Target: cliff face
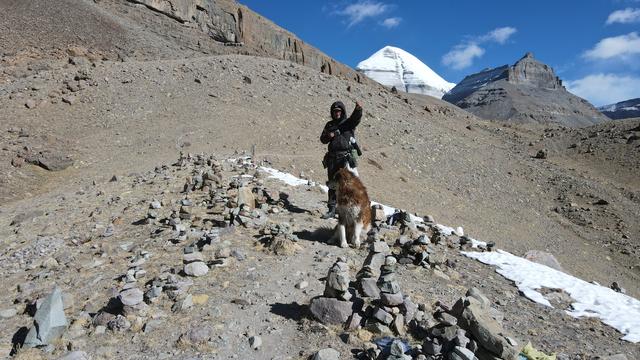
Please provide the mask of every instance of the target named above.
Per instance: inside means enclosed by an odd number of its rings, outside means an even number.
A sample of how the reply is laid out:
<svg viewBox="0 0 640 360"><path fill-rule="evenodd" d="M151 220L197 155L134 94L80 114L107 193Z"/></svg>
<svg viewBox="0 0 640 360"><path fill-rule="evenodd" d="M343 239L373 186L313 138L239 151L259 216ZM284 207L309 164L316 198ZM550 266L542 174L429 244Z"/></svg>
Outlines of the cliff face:
<svg viewBox="0 0 640 360"><path fill-rule="evenodd" d="M468 76L442 98L485 119L519 122L519 123L554 123L562 125L575 127L593 125L608 119L587 101L568 92L551 67L535 59L531 53L527 53L524 57L511 66L506 65L492 69L488 69Z"/></svg>
<svg viewBox="0 0 640 360"><path fill-rule="evenodd" d="M302 41L293 34L283 29L244 6L233 0L127 0L133 3L143 4L150 9L159 12L176 20L186 25L195 27L207 34L214 40L230 46L239 46L244 48L244 53L276 58L290 61L317 69L325 73L349 78L361 82L361 76L354 70L338 62L316 49Z"/></svg>

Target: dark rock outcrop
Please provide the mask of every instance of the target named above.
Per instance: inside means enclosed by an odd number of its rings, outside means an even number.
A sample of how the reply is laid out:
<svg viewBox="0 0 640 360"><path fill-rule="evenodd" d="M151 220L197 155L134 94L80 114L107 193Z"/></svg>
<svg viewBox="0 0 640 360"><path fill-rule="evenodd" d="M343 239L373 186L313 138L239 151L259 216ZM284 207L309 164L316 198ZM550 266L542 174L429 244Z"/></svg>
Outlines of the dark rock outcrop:
<svg viewBox="0 0 640 360"><path fill-rule="evenodd" d="M527 54L512 66L507 65L483 71L466 77L453 89L444 95L443 99L483 118L493 120L511 121L521 123L553 123L576 127L593 125L608 120L598 110L585 100L570 93L565 89L560 79L556 76L551 67L535 59L531 53Z"/></svg>
<svg viewBox="0 0 640 360"><path fill-rule="evenodd" d="M604 106L598 108L603 114L610 118L614 120L640 117L640 98L635 98L613 104Z"/></svg>

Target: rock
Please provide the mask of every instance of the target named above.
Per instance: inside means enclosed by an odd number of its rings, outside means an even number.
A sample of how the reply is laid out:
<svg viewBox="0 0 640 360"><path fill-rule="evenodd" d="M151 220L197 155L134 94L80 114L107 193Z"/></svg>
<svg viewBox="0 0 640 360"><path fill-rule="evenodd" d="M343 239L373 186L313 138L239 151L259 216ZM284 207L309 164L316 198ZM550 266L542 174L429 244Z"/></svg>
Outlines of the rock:
<svg viewBox="0 0 640 360"><path fill-rule="evenodd" d="M348 321L345 327L346 330L351 331L357 330L360 326L362 321L362 316L361 316L357 313L353 313L349 320Z"/></svg>
<svg viewBox="0 0 640 360"><path fill-rule="evenodd" d="M442 324L450 326L458 324L457 323L457 319L455 316L442 312L444 313L439 313L437 320L441 322Z"/></svg>
<svg viewBox="0 0 640 360"><path fill-rule="evenodd" d="M299 289L304 289L309 286L308 282L303 280L303 281L300 282L295 285L296 288Z"/></svg>
<svg viewBox="0 0 640 360"><path fill-rule="evenodd" d="M37 106L36 102L32 99L28 99L25 103L25 107L29 109L32 109L36 107Z"/></svg>
<svg viewBox="0 0 640 360"><path fill-rule="evenodd" d="M126 306L134 306L139 304L143 302L144 298L144 293L140 289L136 288L132 288L125 290L121 291L118 297L122 304Z"/></svg>
<svg viewBox="0 0 640 360"><path fill-rule="evenodd" d="M238 194L237 203L239 208L243 205L244 205L249 209L254 209L255 207L255 198L251 189L251 188L242 186L238 190Z"/></svg>
<svg viewBox="0 0 640 360"><path fill-rule="evenodd" d="M179 342L185 343L198 344L203 344L209 341L213 333L213 328L209 326L203 326L195 325L190 328L187 332L180 336Z"/></svg>
<svg viewBox="0 0 640 360"><path fill-rule="evenodd" d="M47 170L52 171L61 171L65 169L73 164L73 160L66 156L60 154L54 153L43 153L38 156L35 161L35 164Z"/></svg>
<svg viewBox="0 0 640 360"><path fill-rule="evenodd" d="M389 247L387 243L383 241L376 241L372 243L370 248L372 252L377 253L387 253L390 251Z"/></svg>
<svg viewBox="0 0 640 360"><path fill-rule="evenodd" d="M331 324L340 325L345 323L349 318L353 312L353 303L346 301L342 301L336 298L318 297L311 300L310 309L311 312L317 320L325 324Z"/></svg>
<svg viewBox="0 0 640 360"><path fill-rule="evenodd" d="M1 310L0 313L0 318L4 319L8 319L13 317L17 315L17 310L14 308L8 308L10 309Z"/></svg>
<svg viewBox="0 0 640 360"><path fill-rule="evenodd" d="M63 95L62 97L62 101L67 104L72 105L76 103L76 97L72 95Z"/></svg>
<svg viewBox="0 0 640 360"><path fill-rule="evenodd" d="M315 353L312 359L313 360L340 360L340 352L334 349L328 348L319 351Z"/></svg>
<svg viewBox="0 0 640 360"><path fill-rule="evenodd" d="M59 360L89 360L90 358L88 354L86 352L82 351L73 351L58 359Z"/></svg>
<svg viewBox="0 0 640 360"><path fill-rule="evenodd" d="M381 308L377 308L374 311L372 315L375 319L384 324L387 325L391 324L394 318L391 314Z"/></svg>
<svg viewBox="0 0 640 360"><path fill-rule="evenodd" d="M457 346L449 353L448 358L450 360L478 360L475 356L473 352L471 350L458 346Z"/></svg>
<svg viewBox="0 0 640 360"><path fill-rule="evenodd" d="M519 351L511 346L503 334L504 331L497 321L490 316L485 308L478 304L472 302L466 307L462 313L460 321L461 326L471 333L482 347L501 358L510 360L517 358Z"/></svg>
<svg viewBox="0 0 640 360"><path fill-rule="evenodd" d="M389 306L397 306L401 305L404 301L404 299L402 293L400 292L393 294L382 292L381 291L380 296L380 297L382 304Z"/></svg>
<svg viewBox="0 0 640 360"><path fill-rule="evenodd" d="M525 253L524 258L530 261L538 263L560 271L564 272L564 270L557 259L551 254L547 252L536 250L530 250Z"/></svg>
<svg viewBox="0 0 640 360"><path fill-rule="evenodd" d="M209 269L207 265L203 262L198 261L190 263L184 265L184 273L190 276L198 277L206 275L208 273Z"/></svg>
<svg viewBox="0 0 640 360"><path fill-rule="evenodd" d="M164 327L164 321L155 319L157 320L150 320L146 323L144 324L143 331L145 334L156 330L160 328Z"/></svg>
<svg viewBox="0 0 640 360"><path fill-rule="evenodd" d="M202 253L198 252L194 252L190 253L185 253L183 256L183 262L186 264L198 261L203 263L204 259Z"/></svg>
<svg viewBox="0 0 640 360"><path fill-rule="evenodd" d="M406 332L405 329L405 320L403 315L401 314L397 314L392 323L392 327L395 332L400 336L404 336Z"/></svg>
<svg viewBox="0 0 640 360"><path fill-rule="evenodd" d="M209 295L205 294L200 294L196 295L193 295L192 297L192 301L194 305L203 305L207 303L209 299Z"/></svg>
<svg viewBox="0 0 640 360"><path fill-rule="evenodd" d="M365 297L369 297L373 299L377 299L380 298L380 290L378 287L376 278L362 278L359 282L362 295Z"/></svg>
<svg viewBox="0 0 640 360"><path fill-rule="evenodd" d="M438 340L436 339L432 339L426 338L422 346L422 350L425 354L432 355L436 355L440 354L442 350L442 346Z"/></svg>
<svg viewBox="0 0 640 360"><path fill-rule="evenodd" d="M467 297L471 297L479 301L482 307L484 308L488 308L491 306L491 302L480 290L475 287L471 287L467 292L466 295Z"/></svg>
<svg viewBox="0 0 640 360"><path fill-rule="evenodd" d="M37 311L34 317L34 324L29 331L24 342L24 347L33 347L49 345L52 341L57 339L62 336L68 325L68 323L65 315L61 290L57 286L53 291L43 302Z"/></svg>
<svg viewBox="0 0 640 360"><path fill-rule="evenodd" d="M117 315L116 317L107 323L107 328L112 331L117 332L121 331L125 331L131 328L131 324L124 315Z"/></svg>
<svg viewBox="0 0 640 360"><path fill-rule="evenodd" d="M547 151L543 149L542 149L538 151L534 157L537 159L546 159L547 157Z"/></svg>
<svg viewBox="0 0 640 360"><path fill-rule="evenodd" d="M249 338L249 343L252 349L256 350L260 348L262 344L262 340L260 336L253 336Z"/></svg>

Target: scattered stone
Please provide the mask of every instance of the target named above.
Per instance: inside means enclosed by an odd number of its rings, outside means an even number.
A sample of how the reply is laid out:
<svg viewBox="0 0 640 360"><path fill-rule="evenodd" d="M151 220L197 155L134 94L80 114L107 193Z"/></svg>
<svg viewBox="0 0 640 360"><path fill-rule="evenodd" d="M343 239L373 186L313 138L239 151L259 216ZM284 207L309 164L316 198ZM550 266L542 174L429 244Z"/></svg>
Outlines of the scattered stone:
<svg viewBox="0 0 640 360"><path fill-rule="evenodd" d="M340 352L334 349L328 348L319 351L315 353L312 359L313 360L340 360Z"/></svg>
<svg viewBox="0 0 640 360"><path fill-rule="evenodd" d="M89 360L90 358L88 354L86 352L82 351L73 351L58 359L59 360Z"/></svg>
<svg viewBox="0 0 640 360"><path fill-rule="evenodd" d="M132 288L121 291L118 297L122 304L126 306L134 306L139 304L143 302L144 298L144 293L140 289L136 288Z"/></svg>
<svg viewBox="0 0 640 360"><path fill-rule="evenodd" d="M30 347L45 346L51 344L51 342L61 337L68 325L68 323L65 315L61 290L57 286L50 295L45 299L36 312L34 319L34 324L29 331L24 342L24 346L30 348Z"/></svg>
<svg viewBox="0 0 640 360"><path fill-rule="evenodd" d="M534 157L537 159L546 159L547 157L547 151L543 149L542 149L538 151Z"/></svg>
<svg viewBox="0 0 640 360"><path fill-rule="evenodd" d="M62 97L62 101L67 104L72 105L76 103L76 97L71 95L63 95Z"/></svg>
<svg viewBox="0 0 640 360"><path fill-rule="evenodd" d="M199 277L203 276L207 274L209 270L208 266L203 262L199 261L194 262L190 263L184 265L184 273L187 275L195 277Z"/></svg>
<svg viewBox="0 0 640 360"><path fill-rule="evenodd" d="M303 280L303 281L300 282L295 285L296 288L299 289L304 289L309 286L308 282Z"/></svg>
<svg viewBox="0 0 640 360"><path fill-rule="evenodd" d="M249 343L250 345L253 350L258 350L262 345L262 340L260 336L253 336L249 338Z"/></svg>
<svg viewBox="0 0 640 360"><path fill-rule="evenodd" d="M36 102L32 99L28 99L25 104L25 107L29 109L33 109L34 108L37 106Z"/></svg>

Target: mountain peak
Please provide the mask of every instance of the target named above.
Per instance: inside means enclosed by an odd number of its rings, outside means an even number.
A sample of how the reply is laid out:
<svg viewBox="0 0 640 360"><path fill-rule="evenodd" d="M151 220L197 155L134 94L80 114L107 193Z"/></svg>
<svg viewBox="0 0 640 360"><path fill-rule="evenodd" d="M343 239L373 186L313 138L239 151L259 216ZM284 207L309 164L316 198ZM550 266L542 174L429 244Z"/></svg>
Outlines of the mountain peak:
<svg viewBox="0 0 640 360"><path fill-rule="evenodd" d="M392 46L384 46L367 59L361 62L357 65L356 69L372 79L386 86L393 86L400 90L407 92L428 95L440 98L455 85L445 80L415 56L400 48Z"/></svg>

